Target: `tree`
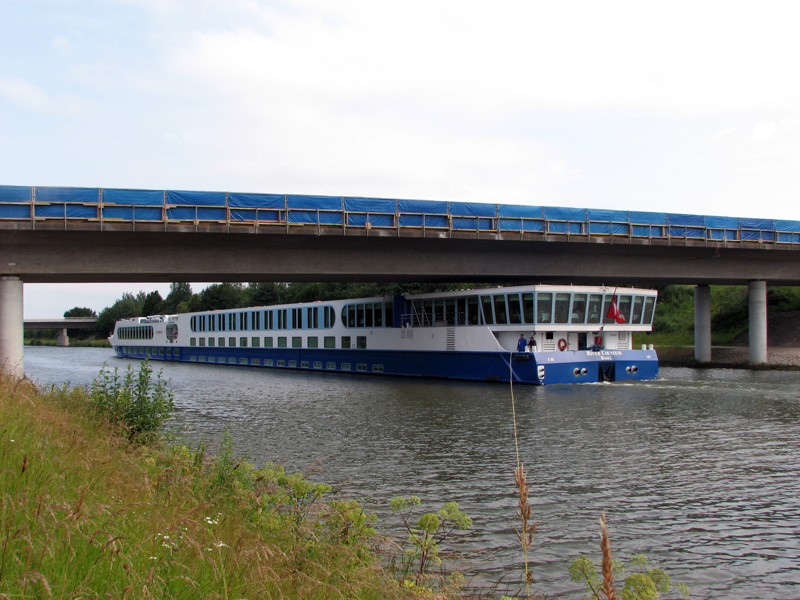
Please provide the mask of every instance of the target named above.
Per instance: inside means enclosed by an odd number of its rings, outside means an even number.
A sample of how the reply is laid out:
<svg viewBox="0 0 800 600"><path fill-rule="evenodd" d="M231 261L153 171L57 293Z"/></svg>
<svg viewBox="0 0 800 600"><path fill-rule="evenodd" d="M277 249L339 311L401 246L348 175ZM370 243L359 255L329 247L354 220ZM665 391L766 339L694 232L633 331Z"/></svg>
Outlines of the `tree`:
<svg viewBox="0 0 800 600"><path fill-rule="evenodd" d="M223 283L211 285L201 292L202 310L213 310L237 308L243 307L247 305L247 299L244 286L240 283L228 283Z"/></svg>
<svg viewBox="0 0 800 600"><path fill-rule="evenodd" d="M179 306L187 307L193 295L190 284L185 282L176 282L171 284L169 293L164 301L164 312L170 314L180 312L187 312L179 310Z"/></svg>
<svg viewBox="0 0 800 600"><path fill-rule="evenodd" d="M98 317L94 310L84 307L75 307L64 312L64 318L83 317Z"/></svg>
<svg viewBox="0 0 800 600"><path fill-rule="evenodd" d="M287 286L281 283L267 282L257 282L248 284L246 291L248 296L248 300L247 304L251 306L268 306L283 303L286 296Z"/></svg>
<svg viewBox="0 0 800 600"><path fill-rule="evenodd" d="M143 316L159 314L162 312L163 305L163 300L159 292L156 290L146 295L142 304L142 309L141 309Z"/></svg>

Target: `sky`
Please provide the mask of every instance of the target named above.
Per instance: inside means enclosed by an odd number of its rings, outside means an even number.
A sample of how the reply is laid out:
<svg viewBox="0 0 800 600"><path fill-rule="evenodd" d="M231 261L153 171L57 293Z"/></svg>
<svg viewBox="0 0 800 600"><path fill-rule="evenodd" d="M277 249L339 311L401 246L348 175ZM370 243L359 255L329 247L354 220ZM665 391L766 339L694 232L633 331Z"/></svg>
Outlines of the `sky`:
<svg viewBox="0 0 800 600"><path fill-rule="evenodd" d="M370 0L3 0L0 4L0 185L104 187L362 196L637 210L800 220L800 78L796 76L800 42L793 1L576 1ZM77 305L102 310L127 291L168 291L169 284L25 284L25 318L52 318Z"/></svg>

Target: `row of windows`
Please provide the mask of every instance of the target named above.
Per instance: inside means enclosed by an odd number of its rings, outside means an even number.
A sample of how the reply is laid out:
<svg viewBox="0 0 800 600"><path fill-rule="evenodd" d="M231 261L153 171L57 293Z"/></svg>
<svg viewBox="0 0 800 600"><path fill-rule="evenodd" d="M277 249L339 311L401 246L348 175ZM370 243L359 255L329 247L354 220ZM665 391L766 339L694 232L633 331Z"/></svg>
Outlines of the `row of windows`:
<svg viewBox="0 0 800 600"><path fill-rule="evenodd" d="M491 325L544 324L596 324L617 322L611 306L616 297L618 311L626 324L652 324L656 297L625 294L594 294L567 292L562 293L544 292L533 293L529 292L486 295L444 299L431 299L412 302L411 326Z"/></svg>
<svg viewBox="0 0 800 600"><path fill-rule="evenodd" d="M283 348L307 348L314 349L319 348L336 349L337 336L323 336L322 341L321 347L319 336L307 336L305 346L303 346L303 336L279 336L275 337L271 336L262 337L258 336L246 337L221 337L190 337L190 347L224 347ZM338 348L345 349L355 348L360 349L367 349L367 336L356 336L354 347L350 336L340 336Z"/></svg>
<svg viewBox="0 0 800 600"><path fill-rule="evenodd" d="M180 348L149 347L135 346L130 346L126 347L122 347L121 350L122 354L126 356L144 356L148 357L155 356L180 357Z"/></svg>
<svg viewBox="0 0 800 600"><path fill-rule="evenodd" d="M368 302L366 303L350 304L346 305L342 308L341 317L344 326L350 328L368 328L389 327L393 326L393 307L391 303L383 302Z"/></svg>
<svg viewBox="0 0 800 600"><path fill-rule="evenodd" d="M130 340L153 339L153 327L148 325L146 326L126 326L117 328L116 335L118 339Z"/></svg>
<svg viewBox="0 0 800 600"><path fill-rule="evenodd" d="M332 328L335 323L335 310L329 306L314 306L302 308L252 310L191 316L190 324L192 332L213 332L306 329Z"/></svg>
<svg viewBox="0 0 800 600"><path fill-rule="evenodd" d="M323 368L323 361L304 361L277 359L268 359L240 357L219 357L207 355L190 355L189 360L193 362L224 364L233 364L257 366L299 368L307 368L333 370L348 371L354 370L352 362L341 362L338 369L336 361L326 361ZM355 363L355 371L360 372L368 372L368 365L365 363ZM384 372L384 364L371 364L371 370L375 373L380 373Z"/></svg>

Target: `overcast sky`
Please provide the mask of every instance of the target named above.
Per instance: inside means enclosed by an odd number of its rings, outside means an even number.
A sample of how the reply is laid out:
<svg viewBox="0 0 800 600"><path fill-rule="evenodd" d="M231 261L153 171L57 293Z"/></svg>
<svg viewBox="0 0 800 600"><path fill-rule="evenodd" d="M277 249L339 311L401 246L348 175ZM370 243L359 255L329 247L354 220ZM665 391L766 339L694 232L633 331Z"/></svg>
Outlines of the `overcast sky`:
<svg viewBox="0 0 800 600"><path fill-rule="evenodd" d="M0 5L0 185L110 187L343 195L662 211L800 220L800 79L797 75L800 44L794 2L615 1L329 0L1 0ZM101 310L127 291L168 291L168 284L54 286L25 285L25 318L53 317L76 305Z"/></svg>

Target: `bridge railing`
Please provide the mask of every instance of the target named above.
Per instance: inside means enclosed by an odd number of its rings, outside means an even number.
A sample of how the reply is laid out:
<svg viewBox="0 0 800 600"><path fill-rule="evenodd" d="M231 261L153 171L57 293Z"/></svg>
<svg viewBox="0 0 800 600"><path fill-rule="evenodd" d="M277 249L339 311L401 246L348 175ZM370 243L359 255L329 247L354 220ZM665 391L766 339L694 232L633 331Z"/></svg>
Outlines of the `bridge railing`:
<svg viewBox="0 0 800 600"><path fill-rule="evenodd" d="M119 224L130 224L133 230L139 224L192 227L221 226L232 232L238 227L290 230L354 229L396 231L398 235L415 231L439 233L444 235L519 234L525 240L527 234L541 235L549 239L619 239L660 240L669 243L716 243L764 244L800 249L800 221L710 216L667 213L492 204L298 195L122 189L0 186L0 226L34 229L45 224L48 230L61 223L66 230L78 223L95 223L98 229L119 230Z"/></svg>

